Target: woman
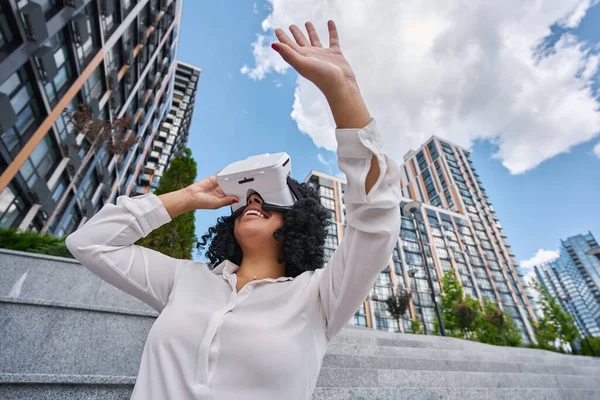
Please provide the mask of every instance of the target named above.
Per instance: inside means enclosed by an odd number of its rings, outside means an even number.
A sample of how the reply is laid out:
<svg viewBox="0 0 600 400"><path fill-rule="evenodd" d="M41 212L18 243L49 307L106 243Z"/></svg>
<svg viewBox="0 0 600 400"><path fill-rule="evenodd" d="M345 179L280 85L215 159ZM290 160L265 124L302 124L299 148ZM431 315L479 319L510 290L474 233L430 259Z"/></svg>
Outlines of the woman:
<svg viewBox="0 0 600 400"><path fill-rule="evenodd" d="M380 137L360 94L353 72L340 50L335 23L329 21L330 46L323 48L312 24L306 23L308 38L294 24L290 28L295 42L280 29L276 30L278 41L271 46L300 74L318 86L328 100L336 125L339 167L347 176L345 199L348 221L343 240L326 266L321 268L326 215L304 186L305 197L284 214L262 210L260 193L251 195L243 212L221 220L203 239L213 238L207 255L216 264L209 268L197 261L174 259L155 251L134 245L137 240L181 214L198 209L214 209L230 205L238 200L223 193L213 176L178 191L157 196L151 193L131 198L119 195L116 205L107 204L83 226L67 238L67 247L82 264L104 280L147 303L160 313L147 338L132 399L216 399L310 399L328 343L344 326L367 296L379 272L387 266L399 232L400 175L397 165L384 154Z"/></svg>

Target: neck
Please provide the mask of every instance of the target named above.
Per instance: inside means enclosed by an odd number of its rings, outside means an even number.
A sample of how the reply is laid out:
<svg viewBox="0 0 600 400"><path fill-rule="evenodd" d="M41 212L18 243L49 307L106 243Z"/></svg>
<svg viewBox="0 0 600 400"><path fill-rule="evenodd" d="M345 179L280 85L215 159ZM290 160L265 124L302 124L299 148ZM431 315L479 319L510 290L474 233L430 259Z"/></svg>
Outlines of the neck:
<svg viewBox="0 0 600 400"><path fill-rule="evenodd" d="M259 252L252 252L248 253L244 252L240 268L236 273L238 276L252 280L253 276L255 276L259 279L271 278L276 279L285 275L285 263L279 263L276 256L267 252L263 253Z"/></svg>

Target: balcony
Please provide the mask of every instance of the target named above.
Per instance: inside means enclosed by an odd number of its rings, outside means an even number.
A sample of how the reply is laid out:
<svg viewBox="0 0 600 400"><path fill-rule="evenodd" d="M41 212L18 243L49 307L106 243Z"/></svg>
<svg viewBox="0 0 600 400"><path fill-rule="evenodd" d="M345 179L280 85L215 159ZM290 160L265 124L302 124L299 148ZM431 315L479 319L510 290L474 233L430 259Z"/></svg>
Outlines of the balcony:
<svg viewBox="0 0 600 400"><path fill-rule="evenodd" d="M146 163L144 167L145 171L148 172L153 173L156 169L156 163L154 162L150 162L150 161Z"/></svg>
<svg viewBox="0 0 600 400"><path fill-rule="evenodd" d="M151 177L149 174L143 173L145 174L140 174L138 178L141 185L149 185L151 182Z"/></svg>
<svg viewBox="0 0 600 400"><path fill-rule="evenodd" d="M140 195L148 193L146 187L137 185L135 185L134 190L134 194L136 195Z"/></svg>
<svg viewBox="0 0 600 400"><path fill-rule="evenodd" d="M154 160L158 161L159 157L160 157L160 153L157 151L151 151L148 157L149 160Z"/></svg>

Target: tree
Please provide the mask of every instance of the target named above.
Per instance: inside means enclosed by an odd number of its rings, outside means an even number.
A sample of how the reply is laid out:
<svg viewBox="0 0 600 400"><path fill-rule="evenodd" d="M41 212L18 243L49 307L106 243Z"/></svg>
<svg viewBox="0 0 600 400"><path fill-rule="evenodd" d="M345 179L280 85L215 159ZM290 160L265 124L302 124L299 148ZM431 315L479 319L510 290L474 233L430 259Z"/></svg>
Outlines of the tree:
<svg viewBox="0 0 600 400"><path fill-rule="evenodd" d="M516 347L521 345L521 335L517 326L511 316L511 315L500 309L497 304L490 301L486 298L484 301L484 313L481 313L476 324L476 340L483 343L505 346L512 346Z"/></svg>
<svg viewBox="0 0 600 400"><path fill-rule="evenodd" d="M461 286L453 271L447 271L442 278L442 284L444 288L444 292L440 294L441 299L440 304L442 316L447 336L471 339L476 326L476 322L481 311L479 303L474 299L469 296L465 297ZM435 323L437 328L438 322L436 319Z"/></svg>
<svg viewBox="0 0 600 400"><path fill-rule="evenodd" d="M415 315L411 323L411 329L414 334L421 334L423 333L420 321L418 317L418 316Z"/></svg>
<svg viewBox="0 0 600 400"><path fill-rule="evenodd" d="M73 176L73 178L57 202L55 207L42 228L40 233L45 233L56 216L63 206L79 176L86 170L88 164L93 158L97 151L104 146L109 154L127 154L130 148L141 140L141 138L136 138L135 134L131 134L127 138L127 132L131 121L131 117L127 117L116 118L111 122L93 118L92 108L87 103L83 103L75 110L65 109L63 113L67 116L68 122L74 129L73 135L84 134L84 139L82 145L72 144L71 147L78 151L83 148L87 153L80 166Z"/></svg>
<svg viewBox="0 0 600 400"><path fill-rule="evenodd" d="M563 351L568 344L572 343L579 337L579 333L574 323L573 317L565 311L555 297L549 294L537 279L531 278L527 286L539 292L540 296L539 305L544 317L539 319L536 331L536 337L539 347L544 349L558 351Z"/></svg>
<svg viewBox="0 0 600 400"><path fill-rule="evenodd" d="M581 349L580 354L590 356L594 355L600 358L600 337L588 337L581 341Z"/></svg>
<svg viewBox="0 0 600 400"><path fill-rule="evenodd" d="M409 297L406 288L398 288L395 294L387 298L386 301L388 312L397 320L399 328L401 325L401 321L409 305Z"/></svg>
<svg viewBox="0 0 600 400"><path fill-rule="evenodd" d="M178 216L169 223L164 225L153 231L147 236L138 240L136 244L155 250L175 258L184 259L192 259L192 251L198 239L195 234L195 217L193 211ZM196 172L196 162L191 156L191 149L185 148L179 156L173 158L170 165L161 178L159 186L154 193L158 195L179 190L188 186L195 182Z"/></svg>

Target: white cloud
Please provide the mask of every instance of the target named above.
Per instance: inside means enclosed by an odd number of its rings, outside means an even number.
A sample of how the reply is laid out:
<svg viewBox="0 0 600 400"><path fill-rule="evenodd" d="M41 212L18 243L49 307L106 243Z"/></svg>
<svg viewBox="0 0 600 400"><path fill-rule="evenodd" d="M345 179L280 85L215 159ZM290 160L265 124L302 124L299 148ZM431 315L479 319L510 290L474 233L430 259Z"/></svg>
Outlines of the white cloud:
<svg viewBox="0 0 600 400"><path fill-rule="evenodd" d="M559 20L560 25L566 28L573 28L577 27L585 15L588 9L592 6L597 4L600 0L583 0L577 5L573 11L560 21Z"/></svg>
<svg viewBox="0 0 600 400"><path fill-rule="evenodd" d="M596 144L593 149L594 154L599 158L600 158L600 142Z"/></svg>
<svg viewBox="0 0 600 400"><path fill-rule="evenodd" d="M282 85L282 84L281 80L277 79L274 79L273 82L276 88L280 88Z"/></svg>
<svg viewBox="0 0 600 400"><path fill-rule="evenodd" d="M527 269L531 269L535 266L551 261L559 257L559 251L555 250L538 249L535 255L529 259L521 261L520 264L521 267Z"/></svg>
<svg viewBox="0 0 600 400"><path fill-rule="evenodd" d="M258 14L259 13L257 4L255 1L253 4L253 12L254 14Z"/></svg>
<svg viewBox="0 0 600 400"><path fill-rule="evenodd" d="M323 42L327 41L326 21L333 18L338 25L342 49L354 68L363 94L381 130L388 152L400 163L406 150L417 147L433 133L468 147L477 139L489 140L498 146L495 156L514 174L523 173L548 159L596 136L600 131L600 101L592 94L591 83L598 72L600 57L592 51L596 44L587 44L570 35L565 35L542 54L536 51L550 33L550 25L557 23L564 27L576 27L596 0L547 0L543 2L524 2L517 0L498 2L465 2L458 0L431 0L416 2L350 1L334 0L319 3L319 7L306 7L304 0L269 0L273 8L261 25L263 32L252 45L255 67L243 66L242 72L257 81L271 72L284 73L288 67L269 46L274 39L272 28L313 21ZM310 83L300 77L296 84L292 116L301 131L309 135L317 146L335 150L334 123L323 95Z"/></svg>
<svg viewBox="0 0 600 400"><path fill-rule="evenodd" d="M537 278L534 269L535 266L542 264L546 262L551 261L559 257L559 251L555 250L550 250L538 249L535 255L529 259L520 262L520 270L524 275L523 280L527 285L531 278ZM529 296L533 298L534 303L538 303L537 302L541 294L535 290L528 287L527 286L526 290ZM541 310L538 310L538 311L541 317Z"/></svg>
<svg viewBox="0 0 600 400"><path fill-rule="evenodd" d="M337 160L335 155L328 159L320 153L318 153L317 156L318 161L326 168L326 172L330 174L334 174L334 168L337 164Z"/></svg>
<svg viewBox="0 0 600 400"><path fill-rule="evenodd" d="M240 69L240 73L247 75L254 80L260 80L264 78L267 73L274 71L280 73L284 73L288 69L288 65L281 58L278 53L277 53L270 48L271 38L267 41L265 36L259 34L256 41L252 44L253 54L255 58L261 60L260 64L257 64L253 69L245 65Z"/></svg>
<svg viewBox="0 0 600 400"><path fill-rule="evenodd" d="M320 153L318 153L317 156L318 161L325 166L329 166L333 163L330 161L325 159L325 157Z"/></svg>
<svg viewBox="0 0 600 400"><path fill-rule="evenodd" d="M553 250L538 249L535 255L529 259L521 261L519 264L520 268L525 276L524 278L525 282L529 282L529 278L535 277L534 267L552 260L559 258L559 251Z"/></svg>

